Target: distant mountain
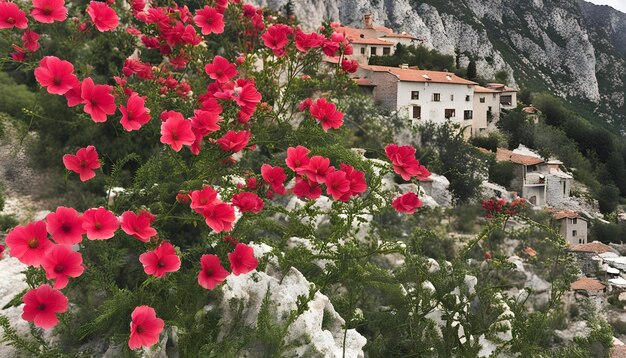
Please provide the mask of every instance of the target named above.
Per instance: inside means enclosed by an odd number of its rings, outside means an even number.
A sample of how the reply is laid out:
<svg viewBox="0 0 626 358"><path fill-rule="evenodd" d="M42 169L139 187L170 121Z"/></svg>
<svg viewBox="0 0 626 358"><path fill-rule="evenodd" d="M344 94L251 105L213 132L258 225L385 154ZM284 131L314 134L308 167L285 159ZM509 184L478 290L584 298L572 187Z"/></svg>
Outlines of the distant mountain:
<svg viewBox="0 0 626 358"><path fill-rule="evenodd" d="M460 54L460 62L463 67L472 59L476 60L478 72L483 78L494 78L497 72L506 71L511 79L511 84L535 90L548 90L566 99L588 116L592 113L626 133L626 15L607 6L600 6L579 0L379 0L258 0L260 4L279 10L290 9L305 26L316 27L325 19L338 20L347 25L360 26L363 14L372 13L376 22L399 31L404 31L423 39L426 46L451 55Z"/></svg>

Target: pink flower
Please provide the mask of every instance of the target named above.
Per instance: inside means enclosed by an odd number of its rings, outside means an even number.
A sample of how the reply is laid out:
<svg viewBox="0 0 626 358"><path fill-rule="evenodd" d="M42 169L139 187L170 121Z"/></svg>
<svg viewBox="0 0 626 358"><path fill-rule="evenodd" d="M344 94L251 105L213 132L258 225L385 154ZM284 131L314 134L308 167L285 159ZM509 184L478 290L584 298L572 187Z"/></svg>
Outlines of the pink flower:
<svg viewBox="0 0 626 358"><path fill-rule="evenodd" d="M320 98L312 104L309 109L310 113L317 121L321 122L323 130L327 132L329 128L337 129L343 125L343 120L344 114L341 112L336 110L336 106L332 103L328 102L325 98Z"/></svg>
<svg viewBox="0 0 626 358"><path fill-rule="evenodd" d="M114 114L116 110L115 99L111 93L113 89L113 87L109 85L95 85L93 80L89 77L83 80L81 88L81 96L83 100L84 107L84 111L91 115L92 120L97 123L105 122L107 119L107 115Z"/></svg>
<svg viewBox="0 0 626 358"><path fill-rule="evenodd" d="M341 63L341 66L343 70L349 73L355 73L358 69L359 66L357 61L353 60L349 60L343 59Z"/></svg>
<svg viewBox="0 0 626 358"><path fill-rule="evenodd" d="M306 99L300 102L298 106L298 110L301 112L302 112L309 109L313 103L313 102L310 98L306 98Z"/></svg>
<svg viewBox="0 0 626 358"><path fill-rule="evenodd" d="M67 311L68 303L68 298L59 291L54 289L48 285L42 285L35 289L32 289L25 294L23 298L25 305L23 309L22 319L33 323L38 327L45 329L54 327L59 321L56 314Z"/></svg>
<svg viewBox="0 0 626 358"><path fill-rule="evenodd" d="M161 333L164 327L164 321L156 316L155 310L151 307L143 305L135 308L132 313L130 327L130 335L128 343L129 348L134 350L143 346L150 347L158 342Z"/></svg>
<svg viewBox="0 0 626 358"><path fill-rule="evenodd" d="M168 144L176 152L180 151L183 145L191 146L195 140L195 135L192 130L192 126L191 121L187 120L178 112L170 111L170 115L168 119L161 124L161 136L160 141L164 144Z"/></svg>
<svg viewBox="0 0 626 358"><path fill-rule="evenodd" d="M56 212L49 213L46 217L46 224L47 230L50 234L53 240L62 245L71 245L79 243L83 240L82 236L85 232L82 228L82 218L78 212L74 209L61 206L56 208Z"/></svg>
<svg viewBox="0 0 626 358"><path fill-rule="evenodd" d="M20 29L24 29L27 28L27 23L28 21L24 12L19 8L17 4L8 1L0 2L0 29L7 29L16 27Z"/></svg>
<svg viewBox="0 0 626 358"><path fill-rule="evenodd" d="M345 202L349 200L353 196L360 194L366 191L367 186L364 177L364 173L353 168L352 166L341 163L340 166L340 170L346 173L346 178L350 183L350 190L339 199L340 200Z"/></svg>
<svg viewBox="0 0 626 358"><path fill-rule="evenodd" d="M330 166L330 159L319 156L312 156L310 160L303 173L312 181L318 183L324 183L325 179L326 174L334 170L334 167Z"/></svg>
<svg viewBox="0 0 626 358"><path fill-rule="evenodd" d="M100 164L98 158L98 154L94 146L91 145L77 150L76 155L67 154L63 156L63 162L67 170L73 171L80 175L80 180L84 182L96 176L94 170L100 168Z"/></svg>
<svg viewBox="0 0 626 358"><path fill-rule="evenodd" d="M40 45L38 41L40 37L40 35L33 31L29 29L29 30L25 31L21 37L22 42L23 40L24 48L29 51L32 52L38 51L36 50L39 49Z"/></svg>
<svg viewBox="0 0 626 358"><path fill-rule="evenodd" d="M218 285L225 280L229 273L221 264L219 258L215 255L206 254L201 256L200 262L201 266L201 270L198 276L198 282L200 286L206 289L212 290Z"/></svg>
<svg viewBox="0 0 626 358"><path fill-rule="evenodd" d="M143 242L149 242L151 237L155 236L158 232L150 226L154 218L149 212L142 210L139 215L138 215L131 211L127 211L122 214L122 218L121 229L127 234L134 237Z"/></svg>
<svg viewBox="0 0 626 358"><path fill-rule="evenodd" d="M234 206L238 207L241 212L249 212L258 213L263 210L264 205L264 201L255 194L250 192L243 192L238 194L233 195L232 202Z"/></svg>
<svg viewBox="0 0 626 358"><path fill-rule="evenodd" d="M273 50L275 56L280 57L284 55L284 47L288 44L289 40L287 36L293 33L293 29L287 25L279 24L275 24L270 26L267 30L261 37L266 47L267 47Z"/></svg>
<svg viewBox="0 0 626 358"><path fill-rule="evenodd" d="M297 30L295 38L296 46L297 49L302 52L306 52L312 48L317 48L321 46L325 39L323 35L316 33L305 33L299 30Z"/></svg>
<svg viewBox="0 0 626 358"><path fill-rule="evenodd" d="M399 212L403 212L407 214L411 214L415 213L416 209L420 208L423 205L417 194L412 192L407 193L402 195L393 200L392 205L395 210Z"/></svg>
<svg viewBox="0 0 626 358"><path fill-rule="evenodd" d="M119 227L119 220L113 213L106 209L102 208L96 208L92 209L89 209L83 213L82 220L82 229L86 232L88 240L104 240L112 238L115 234L115 232Z"/></svg>
<svg viewBox="0 0 626 358"><path fill-rule="evenodd" d="M54 244L47 237L46 223L43 221L36 221L24 226L18 225L6 236L6 243L10 250L10 255L17 258L21 262L27 265L31 265L36 267L40 266L42 260L46 253Z"/></svg>
<svg viewBox="0 0 626 358"><path fill-rule="evenodd" d="M173 246L168 242L163 242L160 246L153 250L140 255L139 260L143 266L146 274L161 278L165 277L166 273L178 271L181 265L181 262Z"/></svg>
<svg viewBox="0 0 626 358"><path fill-rule="evenodd" d="M215 56L212 63L205 65L205 71L207 75L211 78L221 83L228 82L232 78L236 76L238 72L235 65L230 63L227 59L221 56Z"/></svg>
<svg viewBox="0 0 626 358"><path fill-rule="evenodd" d="M233 224L236 218L234 208L226 203L217 203L208 205L204 208L202 214L205 219L206 224L217 233L224 231L228 231L232 230Z"/></svg>
<svg viewBox="0 0 626 358"><path fill-rule="evenodd" d="M425 175L429 176L430 174L419 162L415 157L416 149L409 145L401 146L394 144L390 144L385 147L385 151L387 156L392 163L395 172L401 175L403 179L409 181L411 177L419 175L421 176Z"/></svg>
<svg viewBox="0 0 626 358"><path fill-rule="evenodd" d="M106 3L97 1L91 1L87 9L87 12L98 31L103 32L112 30L116 28L119 23L119 19L114 9L110 8Z"/></svg>
<svg viewBox="0 0 626 358"><path fill-rule="evenodd" d="M220 121L220 117L218 113L208 111L204 110L194 110L194 115L191 119L192 128L196 130L201 136L205 136L220 129L219 123Z"/></svg>
<svg viewBox="0 0 626 358"><path fill-rule="evenodd" d="M310 158L308 157L309 151L308 149L300 145L295 148L291 147L287 149L287 157L285 161L288 167L294 171L298 174L304 173L308 164L309 164Z"/></svg>
<svg viewBox="0 0 626 358"><path fill-rule="evenodd" d="M195 190L191 192L191 203L190 207L197 212L201 214L203 213L205 206L217 204L221 202L217 197L217 193L214 189L209 186L205 186L200 190Z"/></svg>
<svg viewBox="0 0 626 358"><path fill-rule="evenodd" d="M303 198L314 200L320 197L322 192L321 186L316 182L310 181L306 178L296 177L296 183L293 189L293 193L297 196Z"/></svg>
<svg viewBox="0 0 626 358"><path fill-rule="evenodd" d="M261 175L265 182L272 186L272 190L277 193L281 195L285 193L285 188L283 184L286 179L286 175L284 171L281 167L277 166L273 167L267 164L263 164L261 167Z"/></svg>
<svg viewBox="0 0 626 358"><path fill-rule="evenodd" d="M325 177L325 181L327 193L332 196L334 200L338 200L346 194L350 192L350 181L346 177L346 173L340 170L328 173Z"/></svg>
<svg viewBox="0 0 626 358"><path fill-rule="evenodd" d="M77 78L76 80L72 86L72 88L67 91L64 95L67 101L68 107L73 107L78 105L82 103L81 90L82 84Z"/></svg>
<svg viewBox="0 0 626 358"><path fill-rule="evenodd" d="M43 23L52 23L55 21L64 21L67 17L67 10L65 7L65 0L33 0L33 4L34 8L31 10L31 14L36 21Z"/></svg>
<svg viewBox="0 0 626 358"><path fill-rule="evenodd" d="M48 251L42 261L42 266L46 272L46 278L49 280L55 279L54 288L57 289L62 289L66 287L69 280L68 277L78 278L84 271L82 255L66 246L60 245L54 245L52 249Z"/></svg>
<svg viewBox="0 0 626 358"><path fill-rule="evenodd" d="M146 98L138 95L135 91L131 95L128 99L126 106L120 106L120 111L122 115L121 123L125 130L130 131L140 129L142 125L144 125L150 121L150 111L145 105Z"/></svg>
<svg viewBox="0 0 626 358"><path fill-rule="evenodd" d="M213 33L219 34L223 33L225 25L223 21L223 15L214 8L208 6L204 6L204 8L196 11L196 14L193 19L196 25L201 28L201 34L206 35Z"/></svg>
<svg viewBox="0 0 626 358"><path fill-rule="evenodd" d="M242 274L246 274L252 271L257 268L258 264L258 260L254 256L254 250L250 246L240 243L238 243L235 248L234 252L228 254L232 272L236 276Z"/></svg>
<svg viewBox="0 0 626 358"><path fill-rule="evenodd" d="M240 131L236 132L231 130L229 130L223 137L216 140L216 143L225 151L239 152L248 145L249 139L252 134L248 131Z"/></svg>
<svg viewBox="0 0 626 358"><path fill-rule="evenodd" d="M62 60L54 56L45 56L40 62L40 66L33 71L36 79L41 86L46 88L49 93L54 94L62 95L71 89L77 80L76 76L73 74L74 68L70 62Z"/></svg>

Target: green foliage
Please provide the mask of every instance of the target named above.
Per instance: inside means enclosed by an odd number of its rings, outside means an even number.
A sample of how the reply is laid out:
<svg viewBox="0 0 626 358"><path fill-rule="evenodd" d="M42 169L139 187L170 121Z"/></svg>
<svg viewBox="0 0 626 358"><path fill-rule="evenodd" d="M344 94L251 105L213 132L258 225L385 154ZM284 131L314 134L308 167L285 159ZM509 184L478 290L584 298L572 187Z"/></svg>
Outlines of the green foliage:
<svg viewBox="0 0 626 358"><path fill-rule="evenodd" d="M477 79L478 75L477 73L476 62L473 60L471 60L468 65L467 70L467 77L468 79L473 81Z"/></svg>
<svg viewBox="0 0 626 358"><path fill-rule="evenodd" d="M492 157L489 162L489 181L500 185L507 188L510 187L511 182L515 177L516 175L514 171L516 168L516 164L511 162L505 161L499 162Z"/></svg>
<svg viewBox="0 0 626 358"><path fill-rule="evenodd" d="M403 64L407 64L410 66L416 66L421 69L440 71L451 71L455 68L454 63L454 58L448 55L444 55L433 49L429 49L422 46L406 46L401 44L397 44L395 54L391 56L374 56L370 57L369 62L370 65L376 65L397 67Z"/></svg>

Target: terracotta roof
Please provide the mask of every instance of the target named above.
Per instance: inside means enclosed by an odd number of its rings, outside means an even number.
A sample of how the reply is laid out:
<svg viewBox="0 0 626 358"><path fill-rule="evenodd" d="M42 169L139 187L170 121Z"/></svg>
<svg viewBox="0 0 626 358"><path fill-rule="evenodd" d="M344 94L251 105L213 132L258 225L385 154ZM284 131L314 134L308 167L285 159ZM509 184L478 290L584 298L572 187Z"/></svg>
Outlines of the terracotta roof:
<svg viewBox="0 0 626 358"><path fill-rule="evenodd" d="M544 160L540 158L533 156L521 154L513 153L515 152L502 148L497 148L496 159L498 161L509 161L517 164L526 165L524 166L536 165L544 162Z"/></svg>
<svg viewBox="0 0 626 358"><path fill-rule="evenodd" d="M393 32L393 30L384 26L374 26L374 29L379 31L386 32L390 34L394 33Z"/></svg>
<svg viewBox="0 0 626 358"><path fill-rule="evenodd" d="M349 39L350 42L354 44L376 45L378 45L386 46L384 45L393 46L396 44L393 42L378 39L368 38L356 38L354 39Z"/></svg>
<svg viewBox="0 0 626 358"><path fill-rule="evenodd" d="M570 285L571 290L582 290L590 292L601 291L605 289L605 285L601 282L592 278L584 277L574 282Z"/></svg>
<svg viewBox="0 0 626 358"><path fill-rule="evenodd" d="M378 72L389 72L396 76L400 81L415 82L421 82L444 83L470 85L476 85L477 83L459 77L452 73L435 71L420 70L408 68L381 66L368 65L361 68Z"/></svg>
<svg viewBox="0 0 626 358"><path fill-rule="evenodd" d="M580 244L573 246L570 250L574 252L584 252L600 254L603 253L610 252L612 251L610 247L606 245L596 241L593 241L595 242L584 244Z"/></svg>
<svg viewBox="0 0 626 358"><path fill-rule="evenodd" d="M552 215L556 218L554 219L560 220L565 218L569 218L573 219L574 218L578 218L579 216L577 212L572 210L564 210L557 212Z"/></svg>
<svg viewBox="0 0 626 358"><path fill-rule="evenodd" d="M494 83L489 83L485 85L487 88L494 89L499 91L510 92L516 92L518 91L514 89L505 85L506 84Z"/></svg>
<svg viewBox="0 0 626 358"><path fill-rule="evenodd" d="M475 86L474 88L474 92L477 93L500 93L500 91L484 87L480 86Z"/></svg>
<svg viewBox="0 0 626 358"><path fill-rule="evenodd" d="M382 40L377 37L379 37L373 29L360 29L348 27L339 27L334 30L339 33L343 33L350 42L356 44L384 45L392 46L396 43Z"/></svg>
<svg viewBox="0 0 626 358"><path fill-rule="evenodd" d="M366 86L373 87L377 85L375 84L368 79L362 78L355 78L353 79L356 84L360 86Z"/></svg>
<svg viewBox="0 0 626 358"><path fill-rule="evenodd" d="M540 111L536 108L532 106L527 106L529 107L525 107L521 110L525 113L531 114L535 114L539 112Z"/></svg>
<svg viewBox="0 0 626 358"><path fill-rule="evenodd" d="M481 153L488 154L492 154L494 153L489 150L485 148L479 147L477 148Z"/></svg>
<svg viewBox="0 0 626 358"><path fill-rule="evenodd" d="M404 33L402 34L391 34L385 35L382 37L397 38L403 38L416 39L418 38L414 36L409 34Z"/></svg>

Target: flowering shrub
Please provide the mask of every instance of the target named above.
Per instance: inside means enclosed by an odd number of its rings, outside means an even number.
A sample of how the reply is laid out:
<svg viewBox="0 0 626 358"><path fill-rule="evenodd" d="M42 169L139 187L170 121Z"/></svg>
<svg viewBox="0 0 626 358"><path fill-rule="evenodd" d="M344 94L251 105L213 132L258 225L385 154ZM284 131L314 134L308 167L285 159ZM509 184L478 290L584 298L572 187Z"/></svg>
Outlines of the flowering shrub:
<svg viewBox="0 0 626 358"><path fill-rule="evenodd" d="M492 218L497 215L501 215L512 216L519 214L526 206L526 200L523 198L517 198L509 202L508 202L501 198L492 197L489 200L483 201L481 205L486 212L485 215L486 218Z"/></svg>

